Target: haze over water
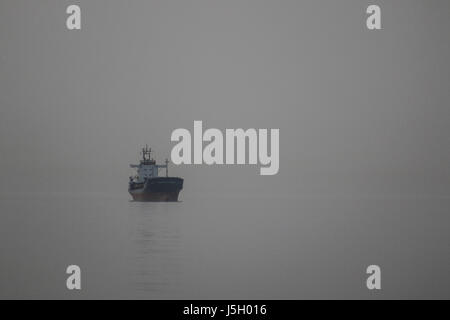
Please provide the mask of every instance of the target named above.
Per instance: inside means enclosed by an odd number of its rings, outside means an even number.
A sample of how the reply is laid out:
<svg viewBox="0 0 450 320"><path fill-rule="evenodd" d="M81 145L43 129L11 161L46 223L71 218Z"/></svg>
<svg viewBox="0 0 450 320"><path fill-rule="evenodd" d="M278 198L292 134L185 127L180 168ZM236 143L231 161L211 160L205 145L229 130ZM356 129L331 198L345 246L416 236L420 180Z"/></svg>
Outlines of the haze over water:
<svg viewBox="0 0 450 320"><path fill-rule="evenodd" d="M448 214L449 199L442 197L409 198L405 197L286 197L260 198L230 197L217 195L187 199L177 203L146 203L130 202L126 194L56 194L2 195L0 205L2 216L0 235L2 262L0 276L0 298L113 298L162 299L166 298L201 299L217 298L240 299L352 298L373 297L393 298L448 297L450 285L443 275L448 271L447 250L449 226L438 222ZM383 267L383 292L374 294L369 293L365 286L365 267L376 263ZM82 291L70 293L65 286L65 268L71 264L78 264L82 270Z"/></svg>
<svg viewBox="0 0 450 320"><path fill-rule="evenodd" d="M82 11L82 30L66 30L66 1L1 0L0 5L0 298L234 298L449 298L450 188L450 41L449 0L411 0L381 1L382 30L366 30L366 9L373 1L349 0L163 0L76 0ZM170 166L169 175L186 179L179 203L131 203L127 190L130 163L138 162L140 148L149 144L158 163L171 156L171 133L178 128L193 130L194 120L202 120L205 128L280 129L280 170L275 176L260 176L258 166ZM366 287L366 267L376 263L382 270L382 292L369 292ZM70 293L66 288L66 268L75 263L82 269L82 291Z"/></svg>

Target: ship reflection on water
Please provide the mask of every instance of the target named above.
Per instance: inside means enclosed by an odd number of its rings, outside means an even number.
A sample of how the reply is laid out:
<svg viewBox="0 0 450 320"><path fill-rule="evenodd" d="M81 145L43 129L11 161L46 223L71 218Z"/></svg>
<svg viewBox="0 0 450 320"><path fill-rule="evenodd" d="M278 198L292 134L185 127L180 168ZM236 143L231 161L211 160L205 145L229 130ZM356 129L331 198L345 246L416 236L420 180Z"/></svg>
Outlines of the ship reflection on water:
<svg viewBox="0 0 450 320"><path fill-rule="evenodd" d="M172 297L177 290L180 270L180 238L178 220L176 216L171 211L167 204L134 202L130 203L136 210L134 213L135 231L132 238L135 250L134 273L132 284L137 294L143 298L153 297L168 298Z"/></svg>

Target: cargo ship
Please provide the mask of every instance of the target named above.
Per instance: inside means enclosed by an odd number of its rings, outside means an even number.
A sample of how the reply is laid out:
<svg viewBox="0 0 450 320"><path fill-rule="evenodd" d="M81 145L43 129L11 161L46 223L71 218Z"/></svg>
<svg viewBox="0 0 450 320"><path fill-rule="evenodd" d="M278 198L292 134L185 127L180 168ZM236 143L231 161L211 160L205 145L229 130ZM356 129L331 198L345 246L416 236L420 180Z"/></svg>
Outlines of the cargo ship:
<svg viewBox="0 0 450 320"><path fill-rule="evenodd" d="M156 162L151 156L151 149L147 146L142 149L142 159L138 165L132 164L129 167L136 169L137 174L129 178L129 185L128 190L134 201L151 202L177 202L178 200L179 194L183 187L184 179L177 177L168 177L168 166L169 162L166 158L165 165L157 165ZM159 176L159 169L165 169L165 176Z"/></svg>

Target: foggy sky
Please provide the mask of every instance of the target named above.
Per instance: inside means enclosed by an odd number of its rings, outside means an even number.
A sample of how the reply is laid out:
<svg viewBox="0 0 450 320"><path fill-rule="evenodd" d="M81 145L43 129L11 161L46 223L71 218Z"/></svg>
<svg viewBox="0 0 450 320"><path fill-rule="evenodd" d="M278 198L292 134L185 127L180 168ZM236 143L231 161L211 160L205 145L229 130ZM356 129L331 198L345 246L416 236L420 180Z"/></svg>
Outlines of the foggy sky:
<svg viewBox="0 0 450 320"><path fill-rule="evenodd" d="M256 166L239 167L171 166L170 174L185 177L185 195L210 192L251 195L346 194L376 194L449 195L450 80L449 3L445 1L376 1L382 9L382 31L367 31L365 8L374 1L330 1L204 0L174 1L17 1L1 1L0 13L0 189L4 192L126 192L129 164L137 161L139 148L147 144L154 148L158 162L170 156L172 131L177 128L193 129L193 120L201 120L211 128L280 128L280 170L278 175L261 177ZM68 31L65 26L67 4L79 3L82 11L82 31Z"/></svg>

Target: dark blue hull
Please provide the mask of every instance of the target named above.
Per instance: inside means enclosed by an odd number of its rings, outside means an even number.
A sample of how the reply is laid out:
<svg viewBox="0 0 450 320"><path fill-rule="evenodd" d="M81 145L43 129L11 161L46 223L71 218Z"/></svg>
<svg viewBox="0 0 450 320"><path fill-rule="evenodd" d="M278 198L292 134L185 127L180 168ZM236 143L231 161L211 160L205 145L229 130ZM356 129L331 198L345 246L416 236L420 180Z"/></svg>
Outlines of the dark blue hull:
<svg viewBox="0 0 450 320"><path fill-rule="evenodd" d="M182 178L172 177L157 177L148 179L145 183L130 183L129 188L129 192L135 201L142 201L165 202L174 202L178 201L179 192L182 190L184 181Z"/></svg>

